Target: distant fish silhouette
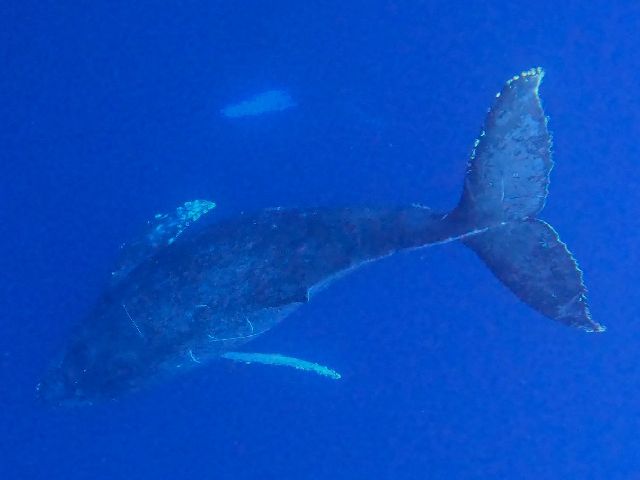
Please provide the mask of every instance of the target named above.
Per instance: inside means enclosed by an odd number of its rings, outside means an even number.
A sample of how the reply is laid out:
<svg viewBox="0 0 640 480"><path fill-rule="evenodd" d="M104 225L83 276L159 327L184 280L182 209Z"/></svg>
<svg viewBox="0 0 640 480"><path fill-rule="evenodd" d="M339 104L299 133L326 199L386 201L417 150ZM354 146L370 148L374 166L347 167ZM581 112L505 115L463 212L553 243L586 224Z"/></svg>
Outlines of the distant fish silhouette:
<svg viewBox="0 0 640 480"><path fill-rule="evenodd" d="M270 90L265 92L261 93L241 102L227 106L220 111L222 115L229 118L234 118L259 115L270 112L282 111L295 106L296 104L288 93L282 90Z"/></svg>
<svg viewBox="0 0 640 480"><path fill-rule="evenodd" d="M156 216L143 238L123 246L123 257L111 283L86 320L78 325L65 352L38 386L39 396L52 403L86 403L135 390L153 380L188 370L216 358L291 366L339 379L337 372L316 364L278 355L233 351L265 332L308 301L316 291L341 275L367 262L401 251L459 240L476 252L496 275L519 298L545 316L587 331L600 332L605 329L590 318L581 271L553 228L537 217L545 203L552 164L546 119L537 94L544 71L535 68L509 80L495 101L469 161L462 197L456 209L443 215L421 206L369 208L270 209L211 224L197 220L215 206L209 201L188 202L173 214Z"/></svg>

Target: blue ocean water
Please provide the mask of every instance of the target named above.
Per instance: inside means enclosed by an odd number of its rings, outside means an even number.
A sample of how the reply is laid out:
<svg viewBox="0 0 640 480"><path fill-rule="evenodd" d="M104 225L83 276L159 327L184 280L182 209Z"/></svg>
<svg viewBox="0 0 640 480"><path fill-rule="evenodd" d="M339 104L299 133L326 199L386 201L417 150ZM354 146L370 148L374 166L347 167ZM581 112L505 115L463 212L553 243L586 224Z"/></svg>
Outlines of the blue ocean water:
<svg viewBox="0 0 640 480"><path fill-rule="evenodd" d="M640 137L640 39L640 6L636 1L496 2L396 1L260 2L36 2L30 0L0 4L2 72L0 79L0 229L0 306L0 479L513 479L640 479L640 380L637 264ZM79 408L49 408L36 401L34 387L76 323L85 315L109 279L120 244L138 233L146 220L195 197L215 200L220 217L271 206L426 204L444 211L457 204L466 163L488 107L506 78L540 64L547 70L541 94L554 136L555 162L549 200L542 217L556 227L584 269L593 316L609 328L604 334L588 334L551 322L521 303L461 244L449 244L385 259L343 278L250 347L252 351L282 353L329 365L343 374L339 382L290 369L221 362L118 401ZM224 106L273 90L288 92L296 107L237 119L219 115Z"/></svg>

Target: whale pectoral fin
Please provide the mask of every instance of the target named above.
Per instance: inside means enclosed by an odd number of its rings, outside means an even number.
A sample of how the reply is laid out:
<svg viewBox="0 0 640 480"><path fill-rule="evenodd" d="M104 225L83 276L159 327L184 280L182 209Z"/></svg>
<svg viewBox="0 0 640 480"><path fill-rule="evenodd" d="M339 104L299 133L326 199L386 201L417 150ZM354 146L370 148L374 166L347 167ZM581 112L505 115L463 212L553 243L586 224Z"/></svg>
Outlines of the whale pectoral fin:
<svg viewBox="0 0 640 480"><path fill-rule="evenodd" d="M319 364L303 360L278 354L253 353L245 352L227 352L222 355L223 358L248 364L253 363L258 363L268 365L285 366L314 373L334 379L340 379L341 375L333 369Z"/></svg>
<svg viewBox="0 0 640 480"><path fill-rule="evenodd" d="M177 208L175 212L167 214L156 214L153 219L147 221L147 230L143 235L121 245L120 257L112 274L112 279L116 282L125 276L144 260L150 257L159 249L171 244L190 226L216 206L214 202L203 200L194 200L185 203Z"/></svg>

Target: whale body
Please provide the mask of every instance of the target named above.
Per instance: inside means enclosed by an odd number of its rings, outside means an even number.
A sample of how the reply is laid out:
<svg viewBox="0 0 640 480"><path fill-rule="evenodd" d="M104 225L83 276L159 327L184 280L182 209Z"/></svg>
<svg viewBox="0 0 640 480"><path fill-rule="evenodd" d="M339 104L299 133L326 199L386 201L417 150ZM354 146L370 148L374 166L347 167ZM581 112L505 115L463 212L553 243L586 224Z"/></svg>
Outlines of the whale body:
<svg viewBox="0 0 640 480"><path fill-rule="evenodd" d="M309 302L315 292L362 264L402 251L459 240L475 251L497 277L523 301L545 316L568 325L599 333L604 327L591 319L582 274L570 252L552 227L537 217L545 205L551 168L550 137L538 93L543 70L531 69L509 80L495 100L469 160L462 197L455 210L443 214L422 206L323 208L271 208L204 225L200 216L211 216L214 204L203 200L188 202L172 214L155 216L145 236L123 247L123 258L110 283L86 319L77 324L62 355L57 358L37 388L39 396L52 403L88 403L102 399L112 399L152 382L196 367L218 358L249 359L271 363L263 354L233 353L287 317L291 312ZM310 363L279 359L281 364L304 366Z"/></svg>

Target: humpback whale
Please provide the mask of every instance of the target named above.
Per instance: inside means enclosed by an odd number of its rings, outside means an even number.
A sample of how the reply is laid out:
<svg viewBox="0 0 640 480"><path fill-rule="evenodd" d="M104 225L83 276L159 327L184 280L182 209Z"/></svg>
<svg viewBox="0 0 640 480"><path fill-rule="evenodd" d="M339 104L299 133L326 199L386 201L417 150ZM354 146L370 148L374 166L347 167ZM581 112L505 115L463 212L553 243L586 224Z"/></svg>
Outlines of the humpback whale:
<svg viewBox="0 0 640 480"><path fill-rule="evenodd" d="M552 166L551 140L538 92L544 72L538 67L511 78L497 95L469 159L461 200L451 212L440 213L419 205L378 208L368 207L330 208L274 208L218 221L202 221L213 215L214 203L202 200L187 202L171 214L156 215L143 236L122 246L122 257L107 287L87 317L76 325L62 354L54 362L36 388L40 398L54 404L90 403L103 399L112 399L156 381L191 369L215 359L285 365L314 371L336 379L340 375L327 367L279 355L242 352L241 347L266 332L311 299L316 292L344 274L368 262L399 252L458 240L474 251L505 286L542 316L590 332L601 332L605 328L590 317L582 271L552 226L537 218L545 205Z"/></svg>

